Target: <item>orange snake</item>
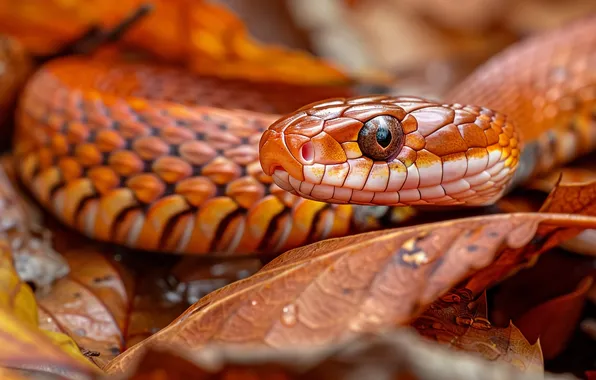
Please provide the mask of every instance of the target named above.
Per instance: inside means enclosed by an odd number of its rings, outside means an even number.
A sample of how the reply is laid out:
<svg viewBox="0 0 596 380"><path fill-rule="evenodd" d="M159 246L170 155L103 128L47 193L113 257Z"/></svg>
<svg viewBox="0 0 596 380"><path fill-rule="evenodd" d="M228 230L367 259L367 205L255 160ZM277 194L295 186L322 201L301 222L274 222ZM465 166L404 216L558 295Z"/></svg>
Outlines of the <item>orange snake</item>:
<svg viewBox="0 0 596 380"><path fill-rule="evenodd" d="M18 174L35 198L61 221L92 238L140 249L189 254L222 254L277 253L315 241L381 227L399 208L361 206L357 204L395 205L491 204L509 187L591 150L596 142L595 112L596 17L519 43L482 66L444 99L478 106L450 105L412 98L371 97L328 100L314 104L282 117L306 103L335 96L335 91L293 92L291 103L277 104L279 87L196 77L177 69L137 63L111 62L78 56L56 59L44 65L29 79L19 102L14 148Z"/></svg>
<svg viewBox="0 0 596 380"><path fill-rule="evenodd" d="M348 99L332 99L308 105L278 120L265 132L260 143L260 159L265 172L274 177L275 183L289 192L307 198L331 203L371 205L479 206L492 204L512 187L592 150L596 144L596 17L592 17L520 42L502 52L480 67L443 98L451 104L410 97L373 96Z"/></svg>

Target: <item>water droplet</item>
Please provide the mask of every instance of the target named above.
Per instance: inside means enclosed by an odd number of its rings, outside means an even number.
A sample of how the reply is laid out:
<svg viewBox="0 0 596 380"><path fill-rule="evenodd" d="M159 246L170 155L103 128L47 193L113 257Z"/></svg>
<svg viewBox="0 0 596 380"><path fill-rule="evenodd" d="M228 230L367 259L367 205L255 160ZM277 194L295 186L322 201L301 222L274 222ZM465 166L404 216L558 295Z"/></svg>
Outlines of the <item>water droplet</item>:
<svg viewBox="0 0 596 380"><path fill-rule="evenodd" d="M259 303L255 300L252 300L251 303L252 306L255 306Z"/></svg>
<svg viewBox="0 0 596 380"><path fill-rule="evenodd" d="M290 304L285 306L282 310L281 321L285 326L290 327L294 326L297 322L297 306L293 304Z"/></svg>
<svg viewBox="0 0 596 380"><path fill-rule="evenodd" d="M53 319L51 317L47 317L46 322L48 323L52 323Z"/></svg>

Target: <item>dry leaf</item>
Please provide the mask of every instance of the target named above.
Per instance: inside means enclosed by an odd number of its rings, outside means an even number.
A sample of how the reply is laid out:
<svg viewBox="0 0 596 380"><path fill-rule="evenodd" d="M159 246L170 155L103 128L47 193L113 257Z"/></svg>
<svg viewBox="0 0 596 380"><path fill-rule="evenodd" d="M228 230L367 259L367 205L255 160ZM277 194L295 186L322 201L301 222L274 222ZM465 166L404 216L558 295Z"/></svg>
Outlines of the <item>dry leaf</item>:
<svg viewBox="0 0 596 380"><path fill-rule="evenodd" d="M202 74L214 74L227 77L239 77L266 81L270 80L300 84L345 83L349 80L338 68L306 52L262 44L252 39L241 19L223 5L201 0L152 0L153 11L123 37L123 42L146 50L168 61L184 63L195 72ZM3 0L0 3L0 32L14 35L25 44L28 49L40 53L50 53L81 35L94 23L107 28L115 25L146 1L142 0L65 1L55 0L30 0L25 3Z"/></svg>
<svg viewBox="0 0 596 380"><path fill-rule="evenodd" d="M518 328L511 323L505 328L492 326L488 318L486 298L486 293L475 299L469 290L464 288L457 288L440 297L418 318L412 324L422 335L454 348L482 355L486 360L505 362L514 366L523 372L543 373L544 362L540 343L531 345Z"/></svg>
<svg viewBox="0 0 596 380"><path fill-rule="evenodd" d="M509 324L510 319L518 327L530 342L535 342L539 338L545 360L551 360L568 348L568 342L572 337L580 320L590 286L596 274L591 258L577 255L573 255L560 249L554 249L543 255L535 266L520 272L497 286L492 292L491 322L495 325L502 326Z"/></svg>
<svg viewBox="0 0 596 380"><path fill-rule="evenodd" d="M517 270L534 265L540 254L545 252L575 237L585 229L591 229L595 227L588 226L573 228L573 219L587 215L596 216L596 181L585 184L559 184L549 195L538 213L560 213L566 215L570 224L564 223L559 224L553 223L532 226L526 225L530 230L518 229L508 236L509 241L525 242L517 247L511 246L505 249L491 264L473 275L464 286L472 290L475 294L479 294L485 289L496 282L515 273L512 269L516 266Z"/></svg>
<svg viewBox="0 0 596 380"><path fill-rule="evenodd" d="M277 348L300 345L319 345L334 341L343 336L362 331L377 331L409 323L444 292L474 273L483 272L486 286L499 280L497 273L503 277L546 247L572 235L561 231L551 235L536 235L537 229L548 232L557 227L576 230L595 227L596 218L566 214L540 213L516 213L461 219L391 230L373 232L320 242L285 252L248 279L233 283L212 293L200 300L169 326L118 357L106 367L107 371L118 372L127 367L148 345L177 346L184 348L197 348L209 342L236 344L265 345ZM573 191L594 195L570 204L583 212L589 210L596 197L593 185ZM548 203L554 209L569 193L557 189ZM502 251L517 255L500 261ZM493 273L489 270L496 259L500 264ZM523 248L537 236L527 250Z"/></svg>
<svg viewBox="0 0 596 380"><path fill-rule="evenodd" d="M287 347L277 350L264 347L256 348L221 346L208 346L200 350L182 350L177 346L165 351L154 349L148 350L136 365L127 368L123 374L112 376L108 380L127 379L152 379L156 380L193 379L307 379L311 380L334 379L342 380L361 379L438 380L456 379L461 380L524 379L574 379L570 376L538 373L525 373L501 363L487 362L474 355L453 351L419 337L408 328L382 334L359 334L350 339L329 344L322 347Z"/></svg>
<svg viewBox="0 0 596 380"><path fill-rule="evenodd" d="M596 154L590 154L573 162L570 166L554 169L544 176L536 178L529 182L524 187L535 191L534 193L526 194L513 200L508 197L502 201L501 205L503 209L510 212L514 211L530 211L531 206L526 208L531 202L541 198L540 193L548 193L552 191L558 183L569 185L580 185L589 183L596 180ZM582 232L577 236L562 243L562 247L570 251L577 253L596 257L596 230L589 229Z"/></svg>
<svg viewBox="0 0 596 380"><path fill-rule="evenodd" d="M61 373L65 371L72 371L86 376L100 372L81 353L74 341L64 334L57 334L42 330L38 327L37 318L38 314L34 296L29 286L21 281L12 265L12 259L10 249L6 241L0 241L0 332L0 348L0 367L28 369L44 371L48 373Z"/></svg>
<svg viewBox="0 0 596 380"><path fill-rule="evenodd" d="M90 358L100 367L121 352L124 347L126 326L128 322L132 287L130 275L113 260L90 247L89 249L71 250L65 252L65 257L72 269L68 276L57 281L48 294L38 297L40 326L45 330L65 333L73 338L79 346L94 354Z"/></svg>
<svg viewBox="0 0 596 380"><path fill-rule="evenodd" d="M544 357L548 359L554 358L564 350L577 325L580 320L581 314L585 301L586 294L595 280L591 277L587 277L581 281L576 290L571 293L556 298L536 307L517 319L516 323L530 342L540 339Z"/></svg>

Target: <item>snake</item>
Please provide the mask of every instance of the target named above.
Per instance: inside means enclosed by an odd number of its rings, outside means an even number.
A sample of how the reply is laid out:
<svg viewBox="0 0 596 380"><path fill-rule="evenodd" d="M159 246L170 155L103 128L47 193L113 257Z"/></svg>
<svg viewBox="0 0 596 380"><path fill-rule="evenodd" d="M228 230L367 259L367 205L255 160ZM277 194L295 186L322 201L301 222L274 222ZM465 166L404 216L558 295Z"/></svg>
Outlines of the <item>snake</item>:
<svg viewBox="0 0 596 380"><path fill-rule="evenodd" d="M307 105L273 123L260 139L260 161L266 174L272 175L276 184L287 192L307 199L337 204L428 207L477 207L493 205L512 189L592 151L596 145L596 17L591 16L543 33L528 37L507 48L484 63L437 101L417 97L384 95L329 99Z"/></svg>
<svg viewBox="0 0 596 380"><path fill-rule="evenodd" d="M194 75L182 69L153 63L75 55L57 58L43 64L28 80L19 99L13 145L15 168L22 183L45 210L69 227L90 238L135 249L177 254L230 256L279 253L317 241L380 228L403 219L410 206L475 206L492 204L513 187L592 150L596 143L594 120L596 101L596 18L592 17L522 40L484 63L439 101L403 96L361 95L331 87L305 88Z"/></svg>

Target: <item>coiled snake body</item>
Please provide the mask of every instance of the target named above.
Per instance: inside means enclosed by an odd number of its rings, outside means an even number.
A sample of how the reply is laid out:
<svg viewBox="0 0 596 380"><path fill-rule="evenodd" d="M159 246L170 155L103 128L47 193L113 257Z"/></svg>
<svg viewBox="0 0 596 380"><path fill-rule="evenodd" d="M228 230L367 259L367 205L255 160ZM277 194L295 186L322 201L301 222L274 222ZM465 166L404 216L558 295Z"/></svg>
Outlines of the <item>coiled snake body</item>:
<svg viewBox="0 0 596 380"><path fill-rule="evenodd" d="M29 81L20 101L14 145L19 176L40 203L66 224L93 238L134 248L191 254L241 254L257 252L275 253L318 240L380 227L374 212L386 211L356 204L372 205L479 205L494 202L506 188L591 150L596 143L595 110L596 18L592 18L523 42L495 58L479 69L444 99L477 106L451 105L415 98L379 96L330 100L312 104L286 116L280 116L314 100L330 98L326 93L294 95L295 104L285 108L275 104L275 86L256 91L253 86L196 78L176 70L135 63L119 63L75 57L54 60L43 66Z"/></svg>

